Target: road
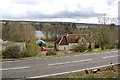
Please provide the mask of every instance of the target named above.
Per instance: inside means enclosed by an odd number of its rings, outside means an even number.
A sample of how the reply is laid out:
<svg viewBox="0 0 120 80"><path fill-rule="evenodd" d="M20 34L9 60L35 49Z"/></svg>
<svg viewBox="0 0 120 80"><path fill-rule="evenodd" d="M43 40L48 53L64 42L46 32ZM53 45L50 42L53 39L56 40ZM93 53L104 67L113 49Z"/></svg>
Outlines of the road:
<svg viewBox="0 0 120 80"><path fill-rule="evenodd" d="M12 61L2 62L2 69L0 69L2 72L2 78L18 78L23 79L28 78L26 79L38 78L50 76L63 74L76 72L85 70L90 69L98 68L103 67L110 65L110 63L114 64L118 64L118 56L120 56L118 51L111 51L107 52L96 53L88 54L76 55L70 56L56 57L44 58L28 60L24 60Z"/></svg>

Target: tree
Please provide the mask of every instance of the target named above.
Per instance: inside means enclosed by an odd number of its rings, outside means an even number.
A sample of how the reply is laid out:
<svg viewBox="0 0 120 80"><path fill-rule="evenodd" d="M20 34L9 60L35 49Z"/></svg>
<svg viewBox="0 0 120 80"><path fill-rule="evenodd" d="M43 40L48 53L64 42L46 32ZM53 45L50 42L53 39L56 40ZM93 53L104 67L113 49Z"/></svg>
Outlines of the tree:
<svg viewBox="0 0 120 80"><path fill-rule="evenodd" d="M115 36L116 37L116 35L115 35L117 30L116 29L114 24L109 25L107 24L108 20L111 20L108 18L104 16L106 15L102 16L104 17L98 18L98 22L101 24L99 28L97 28L97 31L95 33L95 38L96 42L99 46L100 48L101 46L102 50L106 48L108 46L114 46L109 44L115 44L116 40ZM106 45L107 45L107 46L106 47Z"/></svg>
<svg viewBox="0 0 120 80"><path fill-rule="evenodd" d="M83 51L87 50L87 45L84 41L83 43L79 42L78 41L78 46L77 46L74 48L75 52L85 52Z"/></svg>
<svg viewBox="0 0 120 80"><path fill-rule="evenodd" d="M38 30L42 30L43 26L43 24L39 22L38 23L36 22L31 22L31 25L34 26L35 29Z"/></svg>
<svg viewBox="0 0 120 80"><path fill-rule="evenodd" d="M34 32L35 30L33 26L27 23L23 24L23 23L14 22L10 22L8 23L3 25L2 32L2 36L3 40L14 41L20 41L29 42L29 41L33 39L31 38L33 38L35 33Z"/></svg>

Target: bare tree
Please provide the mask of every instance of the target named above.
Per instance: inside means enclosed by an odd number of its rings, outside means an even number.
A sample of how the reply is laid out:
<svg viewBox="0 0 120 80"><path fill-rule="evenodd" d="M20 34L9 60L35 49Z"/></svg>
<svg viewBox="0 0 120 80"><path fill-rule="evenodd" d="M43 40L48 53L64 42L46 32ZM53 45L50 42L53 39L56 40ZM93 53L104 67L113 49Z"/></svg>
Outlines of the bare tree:
<svg viewBox="0 0 120 80"><path fill-rule="evenodd" d="M99 25L100 24L106 25L108 23L109 19L109 17L106 17L105 13L103 16L97 17Z"/></svg>
<svg viewBox="0 0 120 80"><path fill-rule="evenodd" d="M27 23L26 24L15 22L11 22L3 26L2 31L3 35L3 39L5 40L14 41L20 41L29 42L34 36L34 31L35 31L34 27Z"/></svg>
<svg viewBox="0 0 120 80"><path fill-rule="evenodd" d="M95 36L96 41L102 49L104 49L109 46L110 48L110 46L113 47L114 45L114 44L116 41L116 34L115 36L117 29L116 31L115 25L113 26L107 23L110 21L110 18L109 18L104 15L104 16L98 18L98 23L102 25L98 27L100 28L98 28L96 33ZM113 45L109 45L112 44L113 44ZM112 27L112 28L111 29L111 27Z"/></svg>

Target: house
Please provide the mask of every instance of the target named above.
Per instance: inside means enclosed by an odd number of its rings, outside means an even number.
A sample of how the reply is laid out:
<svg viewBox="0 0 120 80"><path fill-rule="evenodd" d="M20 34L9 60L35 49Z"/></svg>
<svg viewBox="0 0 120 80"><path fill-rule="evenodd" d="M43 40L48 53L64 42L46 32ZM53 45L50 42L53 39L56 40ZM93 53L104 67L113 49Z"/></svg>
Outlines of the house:
<svg viewBox="0 0 120 80"><path fill-rule="evenodd" d="M87 47L91 46L91 48L94 48L94 44L93 40L92 40L90 35L86 34L80 34L82 35L78 34L67 34L65 35L64 35L59 38L55 41L55 49L58 50L67 50L74 49L78 44L79 43L83 43L83 42L87 44ZM90 46L90 44L91 44L91 45Z"/></svg>

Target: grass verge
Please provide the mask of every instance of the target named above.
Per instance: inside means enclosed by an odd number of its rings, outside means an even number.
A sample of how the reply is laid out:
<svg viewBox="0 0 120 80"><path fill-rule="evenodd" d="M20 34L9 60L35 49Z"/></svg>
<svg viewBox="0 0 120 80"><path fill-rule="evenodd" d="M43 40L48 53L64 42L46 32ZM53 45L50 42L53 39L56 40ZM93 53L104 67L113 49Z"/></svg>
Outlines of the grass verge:
<svg viewBox="0 0 120 80"><path fill-rule="evenodd" d="M92 72L92 70L87 70L90 72L88 74L84 73L86 72L84 71L73 73L65 74L56 76L52 76L48 78L118 78L119 76L118 77L119 73L119 71L120 63L119 65L115 65L111 67L111 66L106 67L98 69L100 70L95 73Z"/></svg>
<svg viewBox="0 0 120 80"><path fill-rule="evenodd" d="M38 58L42 58L51 57L55 57L68 56L76 55L83 54L90 54L95 53L93 54L97 53L104 52L118 50L116 49L106 50L102 50L99 48L95 49L94 49L91 51L86 50L86 51L82 53L73 51L66 51L68 50L64 51L55 51L56 53L56 55L46 56L45 53L47 52L42 52L37 56L32 57L18 58L13 59L15 58L8 58L4 59L0 58L1 61L7 61L11 60L9 61L20 60L26 60Z"/></svg>

